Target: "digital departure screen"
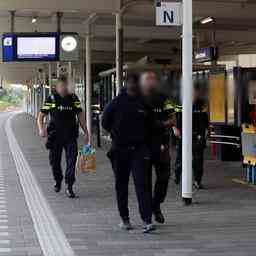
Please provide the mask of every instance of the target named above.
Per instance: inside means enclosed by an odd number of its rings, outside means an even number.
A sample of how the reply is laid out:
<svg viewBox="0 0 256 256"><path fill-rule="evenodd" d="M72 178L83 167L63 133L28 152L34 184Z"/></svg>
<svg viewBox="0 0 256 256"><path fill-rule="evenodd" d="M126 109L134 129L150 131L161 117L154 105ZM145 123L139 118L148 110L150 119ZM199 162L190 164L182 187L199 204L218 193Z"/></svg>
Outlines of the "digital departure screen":
<svg viewBox="0 0 256 256"><path fill-rule="evenodd" d="M2 36L2 57L3 62L17 62L42 61L46 62L51 61L77 61L79 57L79 48L78 44L79 40L78 34L73 32L69 33L42 32L41 32L27 32L23 33L4 33Z"/></svg>
<svg viewBox="0 0 256 256"><path fill-rule="evenodd" d="M57 46L56 42L57 38L53 36L51 37L32 37L34 36L28 37L18 36L17 39L17 60L41 60L39 61L48 60L56 60L57 58Z"/></svg>

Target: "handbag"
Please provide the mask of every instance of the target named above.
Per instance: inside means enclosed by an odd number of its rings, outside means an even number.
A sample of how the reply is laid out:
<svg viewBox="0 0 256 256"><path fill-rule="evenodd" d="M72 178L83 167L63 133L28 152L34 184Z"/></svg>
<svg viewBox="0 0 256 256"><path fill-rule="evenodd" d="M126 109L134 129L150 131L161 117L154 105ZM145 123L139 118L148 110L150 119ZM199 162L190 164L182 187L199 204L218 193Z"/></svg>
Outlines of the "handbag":
<svg viewBox="0 0 256 256"><path fill-rule="evenodd" d="M80 149L78 155L77 159L76 168L77 174L86 173L95 173L96 171L96 150L91 147L92 146L85 145L84 147Z"/></svg>

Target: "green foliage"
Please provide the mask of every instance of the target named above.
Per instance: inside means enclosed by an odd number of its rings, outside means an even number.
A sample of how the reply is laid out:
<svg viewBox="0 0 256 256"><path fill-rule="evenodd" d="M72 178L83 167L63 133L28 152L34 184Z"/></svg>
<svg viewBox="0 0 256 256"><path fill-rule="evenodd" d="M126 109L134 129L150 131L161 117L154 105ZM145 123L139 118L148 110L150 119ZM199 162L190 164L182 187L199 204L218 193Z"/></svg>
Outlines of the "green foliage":
<svg viewBox="0 0 256 256"><path fill-rule="evenodd" d="M22 90L21 89L17 89L9 88L0 91L0 111L3 111L10 107L15 107L19 106L22 102L22 101L24 94Z"/></svg>

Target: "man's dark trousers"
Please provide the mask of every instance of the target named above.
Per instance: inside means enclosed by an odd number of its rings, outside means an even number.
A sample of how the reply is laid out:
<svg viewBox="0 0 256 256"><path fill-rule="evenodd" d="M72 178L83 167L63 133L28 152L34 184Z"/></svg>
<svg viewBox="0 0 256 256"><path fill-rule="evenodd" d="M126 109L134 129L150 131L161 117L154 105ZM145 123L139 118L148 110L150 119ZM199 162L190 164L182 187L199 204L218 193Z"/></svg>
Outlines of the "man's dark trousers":
<svg viewBox="0 0 256 256"><path fill-rule="evenodd" d="M50 164L52 168L53 175L56 182L61 182L63 179L63 174L61 166L61 162L63 149L65 150L66 160L66 164L65 183L70 186L74 185L75 179L75 174L76 162L78 153L77 144L77 140L73 139L67 142L63 141L59 139L54 142L49 152L49 156Z"/></svg>
<svg viewBox="0 0 256 256"><path fill-rule="evenodd" d="M156 175L156 180L154 189L153 200L153 210L155 211L160 210L160 206L164 201L166 197L167 193L171 170L170 161L169 147L166 146L165 150L162 152L159 150L152 150L152 166L154 167Z"/></svg>
<svg viewBox="0 0 256 256"><path fill-rule="evenodd" d="M152 215L152 191L150 177L151 179L150 168L150 160L149 151L146 147L142 146L142 147L117 148L113 150L113 156L112 160L113 168L115 176L115 184L117 196L117 200L118 208L120 215L123 220L129 220L128 197L129 178L131 173L132 173L134 181L139 207L140 214L143 221L147 223L151 223Z"/></svg>
<svg viewBox="0 0 256 256"><path fill-rule="evenodd" d="M203 175L203 171L205 169L203 168L204 162L204 151L205 147L204 145L200 145L194 144L193 147L193 168L194 180L200 184L201 184ZM177 153L175 167L175 171L176 179L179 181L182 174L182 143L180 140L177 145Z"/></svg>

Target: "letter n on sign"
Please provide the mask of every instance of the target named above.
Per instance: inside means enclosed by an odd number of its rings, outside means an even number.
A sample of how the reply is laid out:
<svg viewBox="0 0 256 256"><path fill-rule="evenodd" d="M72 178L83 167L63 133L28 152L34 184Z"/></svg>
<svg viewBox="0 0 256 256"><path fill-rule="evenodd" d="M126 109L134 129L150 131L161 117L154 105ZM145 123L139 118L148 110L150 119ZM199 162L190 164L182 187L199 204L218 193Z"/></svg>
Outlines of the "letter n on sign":
<svg viewBox="0 0 256 256"><path fill-rule="evenodd" d="M157 2L156 0L156 25L159 26L178 26L182 25L182 3L174 2L176 3L166 2L162 2L158 0Z"/></svg>

